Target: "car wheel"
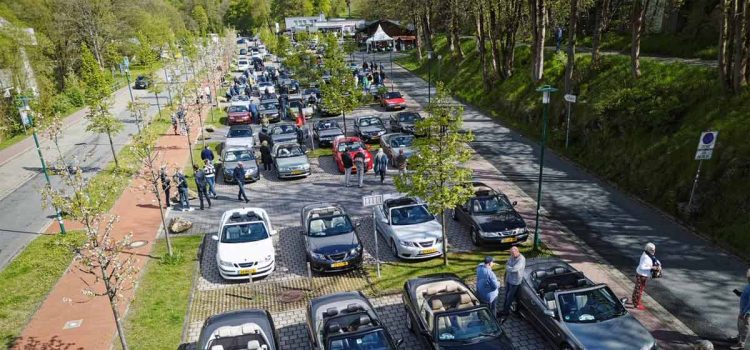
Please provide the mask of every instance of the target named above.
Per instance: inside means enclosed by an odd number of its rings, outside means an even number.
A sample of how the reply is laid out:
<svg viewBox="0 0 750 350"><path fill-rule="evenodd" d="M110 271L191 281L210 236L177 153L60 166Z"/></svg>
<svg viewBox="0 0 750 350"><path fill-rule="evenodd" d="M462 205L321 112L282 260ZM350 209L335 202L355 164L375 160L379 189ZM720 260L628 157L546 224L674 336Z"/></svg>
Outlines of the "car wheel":
<svg viewBox="0 0 750 350"><path fill-rule="evenodd" d="M415 330L413 326L412 319L412 318L409 313L408 310L407 311L405 307L406 319L406 324L407 328L411 333L415 333Z"/></svg>
<svg viewBox="0 0 750 350"><path fill-rule="evenodd" d="M477 230L473 227L471 229L470 236L471 240L474 245L478 246L480 242L479 241L478 234Z"/></svg>
<svg viewBox="0 0 750 350"><path fill-rule="evenodd" d="M560 347L560 350L572 350L572 347L570 345L566 344L562 344Z"/></svg>
<svg viewBox="0 0 750 350"><path fill-rule="evenodd" d="M394 255L395 256L398 258L399 257L398 250L396 245L395 240L391 239L391 248Z"/></svg>

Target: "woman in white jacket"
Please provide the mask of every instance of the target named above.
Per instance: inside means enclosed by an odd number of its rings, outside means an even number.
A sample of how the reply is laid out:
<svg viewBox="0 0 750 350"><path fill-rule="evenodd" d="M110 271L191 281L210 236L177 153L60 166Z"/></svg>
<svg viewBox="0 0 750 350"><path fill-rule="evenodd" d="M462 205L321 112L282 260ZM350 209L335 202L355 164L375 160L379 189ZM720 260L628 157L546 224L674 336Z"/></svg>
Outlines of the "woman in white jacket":
<svg viewBox="0 0 750 350"><path fill-rule="evenodd" d="M644 310L645 308L642 303L642 296L646 286L646 282L653 276L655 272L658 273L661 269L661 264L655 256L655 245L652 243L647 243L641 256L636 271L636 278L634 290L632 296L632 302L634 307L640 310Z"/></svg>

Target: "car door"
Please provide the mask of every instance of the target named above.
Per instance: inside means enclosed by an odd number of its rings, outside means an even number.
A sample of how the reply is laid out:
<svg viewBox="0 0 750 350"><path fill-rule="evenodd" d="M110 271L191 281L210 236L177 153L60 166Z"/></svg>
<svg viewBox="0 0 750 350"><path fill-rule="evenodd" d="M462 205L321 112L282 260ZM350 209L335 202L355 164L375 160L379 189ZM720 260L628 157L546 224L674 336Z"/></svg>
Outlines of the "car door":
<svg viewBox="0 0 750 350"><path fill-rule="evenodd" d="M555 324L556 320L545 313L548 307L543 299L535 292L531 288L528 284L528 281L524 280L521 287L523 290L519 295L521 302L528 310L532 317L533 321L544 335L557 344L556 339L559 335L559 329Z"/></svg>
<svg viewBox="0 0 750 350"><path fill-rule="evenodd" d="M465 225L470 226L472 225L472 222L470 208L471 199L468 200L456 208L457 212L456 216L457 216L459 222Z"/></svg>
<svg viewBox="0 0 750 350"><path fill-rule="evenodd" d="M399 128L397 124L397 117L393 115L391 115L389 119L390 128L392 132L395 132L400 129Z"/></svg>
<svg viewBox="0 0 750 350"><path fill-rule="evenodd" d="M389 242L391 238L389 220L387 214L384 203L383 205L376 207L376 214L375 221L376 229L387 242Z"/></svg>

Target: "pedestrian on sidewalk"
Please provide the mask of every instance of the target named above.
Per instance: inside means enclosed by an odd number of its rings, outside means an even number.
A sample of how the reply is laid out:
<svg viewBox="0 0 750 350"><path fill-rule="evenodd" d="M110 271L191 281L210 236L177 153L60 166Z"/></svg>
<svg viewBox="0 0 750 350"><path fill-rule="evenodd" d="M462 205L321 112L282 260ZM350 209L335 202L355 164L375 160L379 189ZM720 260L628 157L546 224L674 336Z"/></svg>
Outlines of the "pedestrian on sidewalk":
<svg viewBox="0 0 750 350"><path fill-rule="evenodd" d="M184 173L182 169L177 168L174 176L174 180L176 184L178 190L180 205L182 211L187 211L190 209L188 187L186 179Z"/></svg>
<svg viewBox="0 0 750 350"><path fill-rule="evenodd" d="M349 187L349 180L350 178L353 165L353 161L351 157L348 152L343 152L342 157L341 155L342 163L344 168L345 176L345 183L346 187Z"/></svg>
<svg viewBox="0 0 750 350"><path fill-rule="evenodd" d="M387 169L388 159L387 155L386 155L381 147L376 155L374 163L374 168L375 174L380 175L380 181L383 185Z"/></svg>
<svg viewBox="0 0 750 350"><path fill-rule="evenodd" d="M261 160L266 171L274 169L273 168L273 164L270 147L269 148L268 143L265 139L261 144L260 150L261 156Z"/></svg>
<svg viewBox="0 0 750 350"><path fill-rule="evenodd" d="M399 154L396 158L396 163L399 173L400 176L404 176L406 174L407 164L407 158L405 154L403 149L399 149Z"/></svg>
<svg viewBox="0 0 750 350"><path fill-rule="evenodd" d="M250 202L249 201L244 191L245 177L246 172L242 163L238 163L238 165L234 168L233 173L233 179L237 182L239 191L238 192L238 200L242 200L243 198L246 203Z"/></svg>
<svg viewBox="0 0 750 350"><path fill-rule="evenodd" d="M660 277L662 268L661 264L655 256L655 245L650 242L644 246L644 251L641 255L636 271L636 276L634 290L632 296L632 302L634 307L640 310L645 310L645 307L642 303L642 298L648 279Z"/></svg>
<svg viewBox="0 0 750 350"><path fill-rule="evenodd" d="M732 340L737 342L729 348L734 350L745 349L745 346L750 328L749 317L750 319L750 270L749 268L746 274L748 283L747 283L742 291L735 289L734 291L740 298L740 305L738 319L738 336Z"/></svg>
<svg viewBox="0 0 750 350"><path fill-rule="evenodd" d="M171 117L171 124L172 122L173 131L175 135L178 135L178 122L177 118L176 113L173 113Z"/></svg>
<svg viewBox="0 0 750 350"><path fill-rule="evenodd" d="M162 166L160 172L160 179L162 188L165 194L165 208L167 208L171 205L170 192L171 182L168 174L167 173L166 166Z"/></svg>
<svg viewBox="0 0 750 350"><path fill-rule="evenodd" d="M385 84L385 80L386 76L385 72L382 69L379 74L380 78L381 84Z"/></svg>
<svg viewBox="0 0 750 350"><path fill-rule="evenodd" d="M561 45L563 38L563 30L562 26L557 26L554 31L554 35L556 43L556 52L560 51Z"/></svg>
<svg viewBox="0 0 750 350"><path fill-rule="evenodd" d="M203 170L206 177L209 192L216 200L217 196L215 189L215 168L212 161L205 161Z"/></svg>
<svg viewBox="0 0 750 350"><path fill-rule="evenodd" d="M492 269L494 265L494 258L491 256L486 256L483 263L481 263L477 266L476 273L476 289L478 298L482 303L487 304L493 316L497 314L497 301L499 284L496 276Z"/></svg>
<svg viewBox="0 0 750 350"><path fill-rule="evenodd" d="M364 176L367 170L367 165L365 161L365 157L363 152L361 148L360 148L354 157L354 163L357 169L358 187L361 188L363 187Z"/></svg>
<svg viewBox="0 0 750 350"><path fill-rule="evenodd" d="M194 164L193 168L194 172L194 178L196 185L199 199L200 203L200 210L204 210L204 197L207 202L209 208L211 208L211 201L208 195L207 186L207 180L205 172L200 168Z"/></svg>
<svg viewBox="0 0 750 350"><path fill-rule="evenodd" d="M214 154L213 153L208 146L209 145L205 145L203 150L201 152L201 159L205 162L213 162L214 158Z"/></svg>
<svg viewBox="0 0 750 350"><path fill-rule="evenodd" d="M523 279L526 262L518 247L514 246L510 249L510 257L506 263L505 280L505 295L503 309L501 313L504 320L510 313L511 305L516 299L517 293Z"/></svg>

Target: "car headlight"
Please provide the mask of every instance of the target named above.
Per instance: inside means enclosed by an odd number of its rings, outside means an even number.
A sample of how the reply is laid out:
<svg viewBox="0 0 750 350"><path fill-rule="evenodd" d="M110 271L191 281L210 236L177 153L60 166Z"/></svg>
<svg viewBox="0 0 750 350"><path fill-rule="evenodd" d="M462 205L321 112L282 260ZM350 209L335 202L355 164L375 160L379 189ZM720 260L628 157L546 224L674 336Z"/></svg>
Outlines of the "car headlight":
<svg viewBox="0 0 750 350"><path fill-rule="evenodd" d="M407 241L399 241L400 245L407 247L412 247L415 245L411 242Z"/></svg>
<svg viewBox="0 0 750 350"><path fill-rule="evenodd" d="M311 255L314 259L321 260L327 260L326 258L323 254L315 253L311 253Z"/></svg>
<svg viewBox="0 0 750 350"><path fill-rule="evenodd" d="M355 256L353 255L358 255L359 253L359 251L357 247L353 248L349 251L349 254Z"/></svg>
<svg viewBox="0 0 750 350"><path fill-rule="evenodd" d="M307 164L303 164L303 169L308 170L310 169L310 164L306 163Z"/></svg>
<svg viewBox="0 0 750 350"><path fill-rule="evenodd" d="M230 267L234 267L234 264L230 262L221 260L219 262L221 266Z"/></svg>
<svg viewBox="0 0 750 350"><path fill-rule="evenodd" d="M381 135L385 134L385 130L380 130L382 131L378 131L377 134L377 135Z"/></svg>
<svg viewBox="0 0 750 350"><path fill-rule="evenodd" d="M438 244L442 244L443 243L443 239L444 238L440 237L436 239L436 243Z"/></svg>
<svg viewBox="0 0 750 350"><path fill-rule="evenodd" d="M272 261L273 259L273 255L270 254L266 256L264 260L267 262Z"/></svg>
<svg viewBox="0 0 750 350"><path fill-rule="evenodd" d="M287 167L279 167L278 170L284 172L290 171L291 169Z"/></svg>

